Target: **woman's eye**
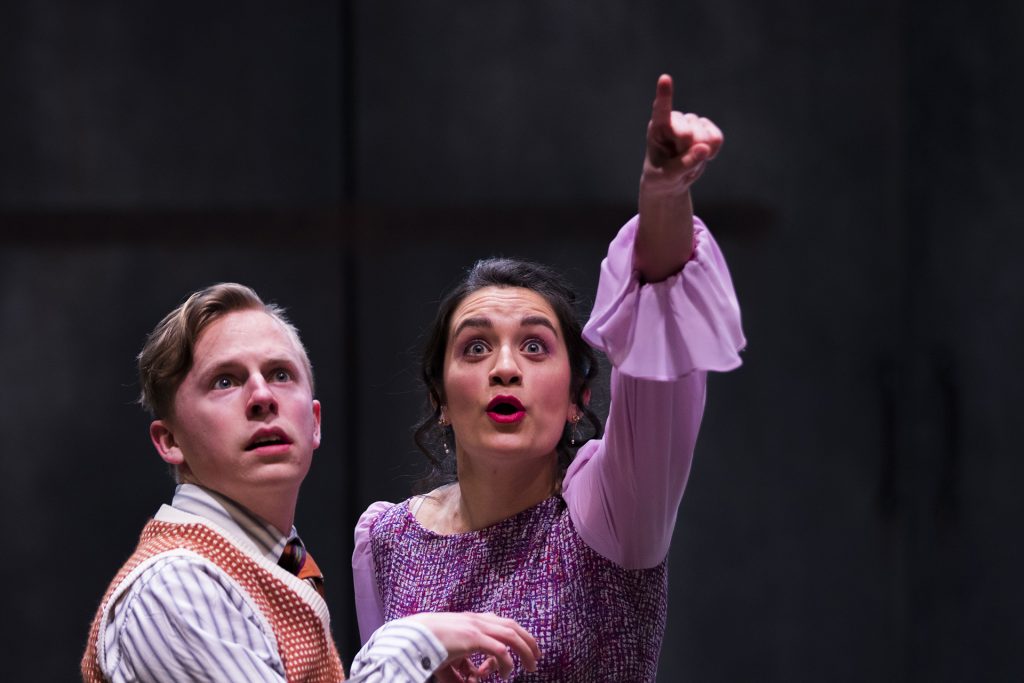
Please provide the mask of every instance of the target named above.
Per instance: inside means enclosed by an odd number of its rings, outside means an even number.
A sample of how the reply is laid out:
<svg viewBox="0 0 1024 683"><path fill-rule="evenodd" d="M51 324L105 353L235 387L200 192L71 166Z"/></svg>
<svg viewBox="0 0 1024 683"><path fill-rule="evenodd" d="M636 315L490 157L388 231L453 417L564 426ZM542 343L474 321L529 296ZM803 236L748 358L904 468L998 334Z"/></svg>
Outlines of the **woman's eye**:
<svg viewBox="0 0 1024 683"><path fill-rule="evenodd" d="M474 341L476 342L472 342L467 346L465 351L467 355L481 355L487 353L487 347L484 343L479 341Z"/></svg>
<svg viewBox="0 0 1024 683"><path fill-rule="evenodd" d="M546 350L546 346L540 340L528 340L523 347L525 353L534 354L544 353Z"/></svg>

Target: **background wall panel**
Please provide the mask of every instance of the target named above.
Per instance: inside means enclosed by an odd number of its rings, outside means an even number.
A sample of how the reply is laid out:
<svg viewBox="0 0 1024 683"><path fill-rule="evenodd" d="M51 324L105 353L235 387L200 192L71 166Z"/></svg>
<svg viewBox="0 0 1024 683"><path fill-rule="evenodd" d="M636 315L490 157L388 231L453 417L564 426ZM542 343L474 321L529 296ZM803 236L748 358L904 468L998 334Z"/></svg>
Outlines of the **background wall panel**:
<svg viewBox="0 0 1024 683"><path fill-rule="evenodd" d="M711 378L704 426L670 557L670 615L659 680L1018 681L1024 668L1016 647L1022 635L1019 464L1021 301L1019 128L1011 124L1020 92L1019 8L1008 3L836 3L670 2L376 3L117 4L50 1L6 9L0 25L0 146L0 371L12 382L0 402L0 427L11 442L0 463L3 534L32 560L31 589L6 591L16 616L0 641L15 680L72 679L89 620L102 589L171 485L146 438L147 419L135 405L134 355L154 322L190 290L214 281L237 278L290 309L311 352L325 414L325 439L303 491L297 522L326 572L336 636L348 661L357 648L348 563L354 519L374 499L403 499L420 463L408 435L423 403L415 381L420 336L441 294L475 258L495 254L526 256L557 264L590 300L606 242L632 213L654 80L664 70L676 76L679 106L710 115L726 131L726 146L696 190L696 203L725 250L741 301L749 347L742 370ZM25 585L21 562L0 563L5 586Z"/></svg>

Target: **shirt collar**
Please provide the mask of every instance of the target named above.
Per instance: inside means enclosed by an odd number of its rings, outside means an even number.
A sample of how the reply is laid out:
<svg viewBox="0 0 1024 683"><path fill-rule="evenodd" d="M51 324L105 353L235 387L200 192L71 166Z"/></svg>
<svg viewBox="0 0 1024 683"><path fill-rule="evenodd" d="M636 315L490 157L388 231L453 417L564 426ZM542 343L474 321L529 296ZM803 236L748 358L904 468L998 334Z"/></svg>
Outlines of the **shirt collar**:
<svg viewBox="0 0 1024 683"><path fill-rule="evenodd" d="M298 536L294 525L286 535L274 526L264 521L242 506L221 494L195 484L179 484L176 489L171 506L181 511L205 518L230 532L248 538L268 560L277 563L286 544Z"/></svg>

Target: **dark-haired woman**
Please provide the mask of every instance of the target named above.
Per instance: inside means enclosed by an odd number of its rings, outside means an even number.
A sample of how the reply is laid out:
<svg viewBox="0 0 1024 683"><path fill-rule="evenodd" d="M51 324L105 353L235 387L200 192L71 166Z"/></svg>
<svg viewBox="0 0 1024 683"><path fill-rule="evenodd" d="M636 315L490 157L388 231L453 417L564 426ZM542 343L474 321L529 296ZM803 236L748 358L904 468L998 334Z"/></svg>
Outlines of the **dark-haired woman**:
<svg viewBox="0 0 1024 683"><path fill-rule="evenodd" d="M384 622L420 611L486 611L516 620L535 636L542 654L535 672L516 669L516 681L653 681L666 620L666 559L703 409L707 370L724 371L740 364L738 353L745 344L730 278L720 251L703 224L691 215L690 187L721 146L721 132L708 119L672 111L672 82L668 76L660 77L647 138L638 216L621 230L603 263L596 303L582 336L613 362L609 419L603 438L601 424L588 408L589 384L596 371L593 353L583 341L573 313L573 295L549 269L510 260L484 261L443 301L426 351L423 372L434 410L416 439L442 477L448 471L449 482L397 505L375 502L360 519L353 561L360 628L364 638Z"/></svg>

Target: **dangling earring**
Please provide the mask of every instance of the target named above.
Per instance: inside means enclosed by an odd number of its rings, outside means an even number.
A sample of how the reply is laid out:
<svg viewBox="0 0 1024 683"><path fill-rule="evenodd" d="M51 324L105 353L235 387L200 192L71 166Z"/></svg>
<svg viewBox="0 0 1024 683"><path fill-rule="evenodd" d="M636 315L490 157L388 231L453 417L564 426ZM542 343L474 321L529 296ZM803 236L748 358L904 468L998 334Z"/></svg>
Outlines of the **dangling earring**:
<svg viewBox="0 0 1024 683"><path fill-rule="evenodd" d="M438 419L438 424L441 429L442 435L442 445L445 456L450 456L450 449L447 436L447 429L450 424L443 411Z"/></svg>
<svg viewBox="0 0 1024 683"><path fill-rule="evenodd" d="M571 424L570 433L570 446L575 447L578 439L581 439L581 435L579 431L579 423L581 419L581 416L577 411L570 420Z"/></svg>

